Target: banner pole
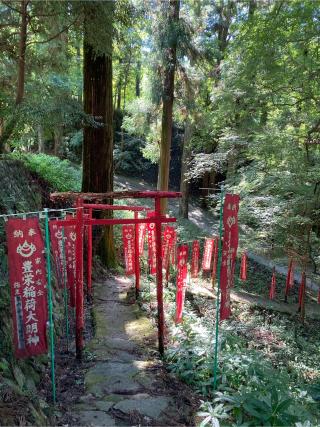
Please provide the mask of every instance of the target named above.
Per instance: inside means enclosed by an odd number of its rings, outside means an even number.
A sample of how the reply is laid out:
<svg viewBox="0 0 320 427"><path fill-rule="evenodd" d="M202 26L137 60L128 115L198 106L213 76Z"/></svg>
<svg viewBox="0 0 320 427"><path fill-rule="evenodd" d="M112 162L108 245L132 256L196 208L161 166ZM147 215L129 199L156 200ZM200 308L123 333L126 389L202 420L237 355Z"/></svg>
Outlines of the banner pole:
<svg viewBox="0 0 320 427"><path fill-rule="evenodd" d="M44 209L45 217L45 230L46 250L47 272L48 301L49 317L50 346L51 366L52 389L53 403L56 404L56 394L55 373L55 363L54 340L54 335L53 312L52 294L51 279L51 274L50 251L50 241L49 226L49 222L48 209L46 208Z"/></svg>
<svg viewBox="0 0 320 427"><path fill-rule="evenodd" d="M218 279L217 283L216 306L216 319L215 338L214 361L214 389L218 388L217 387L217 382L218 360L218 344L219 332L220 310L220 302L221 274L222 252L222 248L223 216L223 210L224 188L221 184L220 207L219 232L218 255L218 269L217 273Z"/></svg>
<svg viewBox="0 0 320 427"><path fill-rule="evenodd" d="M68 298L67 281L66 266L65 245L64 233L64 229L62 226L63 246L62 244L63 262L63 270L64 290L64 307L65 313L66 331L67 349L67 353L69 350L69 326L68 305Z"/></svg>

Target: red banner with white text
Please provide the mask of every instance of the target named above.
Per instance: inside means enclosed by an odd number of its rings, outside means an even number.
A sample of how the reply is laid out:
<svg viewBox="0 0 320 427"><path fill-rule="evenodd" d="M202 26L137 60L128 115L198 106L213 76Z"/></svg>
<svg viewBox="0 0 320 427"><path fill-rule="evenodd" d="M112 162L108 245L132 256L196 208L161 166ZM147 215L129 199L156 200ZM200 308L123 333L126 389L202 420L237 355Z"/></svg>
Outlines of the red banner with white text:
<svg viewBox="0 0 320 427"><path fill-rule="evenodd" d="M156 274L157 269L156 258L156 238L155 227L155 223L150 223L147 225L148 233L148 260L150 268L150 274ZM152 211L147 213L147 218L151 218L155 216L155 212Z"/></svg>
<svg viewBox="0 0 320 427"><path fill-rule="evenodd" d="M192 278L196 278L198 277L199 269L199 264L200 248L200 244L198 240L194 240L192 244L192 249L191 268L191 276Z"/></svg>
<svg viewBox="0 0 320 427"><path fill-rule="evenodd" d="M210 271L211 269L211 265L213 252L214 246L214 239L212 238L206 238L205 241L203 257L202 264L202 270L205 271Z"/></svg>
<svg viewBox="0 0 320 427"><path fill-rule="evenodd" d="M180 323L182 320L182 316L184 304L185 290L187 283L187 271L188 249L188 245L182 245L178 247L177 253L177 257L178 271L177 278L176 301L176 320L175 318L176 323Z"/></svg>
<svg viewBox="0 0 320 427"><path fill-rule="evenodd" d="M49 223L50 236L51 248L53 253L54 263L55 268L58 281L58 283L62 288L64 285L64 278L66 274L65 263L64 235L64 231L62 226L58 225L51 221Z"/></svg>
<svg viewBox="0 0 320 427"><path fill-rule="evenodd" d="M18 358L24 358L46 353L48 348L46 336L47 310L47 296L46 285L47 281L44 254L44 244L39 224L38 218L29 218L27 219L9 219L6 225L6 230L8 249L8 256L9 278L11 293L11 301L14 331L14 338L15 356Z"/></svg>
<svg viewBox="0 0 320 427"><path fill-rule="evenodd" d="M139 224L139 237L138 235L139 243L139 256L142 256L144 251L144 245L146 233L147 228L147 224L143 223L145 224Z"/></svg>
<svg viewBox="0 0 320 427"><path fill-rule="evenodd" d="M175 236L175 232L174 228L170 226L166 226L163 233L162 257L162 264L163 268L167 271L169 268L170 260L170 256Z"/></svg>
<svg viewBox="0 0 320 427"><path fill-rule="evenodd" d="M236 257L238 245L238 214L240 197L236 194L226 194L224 202L223 217L224 232L223 236L222 257L221 273L220 277L221 295L220 320L226 319L231 315L230 298L230 291L234 284L234 274Z"/></svg>
<svg viewBox="0 0 320 427"><path fill-rule="evenodd" d="M135 271L135 255L134 236L135 228L134 230L134 225L124 225L122 228L122 235L124 251L125 269L126 274L127 276L134 275Z"/></svg>
<svg viewBox="0 0 320 427"><path fill-rule="evenodd" d="M75 308L76 300L76 249L76 225L69 225L64 227L65 247L66 264L67 278L67 285L70 292L70 306ZM72 215L67 215L66 220L74 219Z"/></svg>

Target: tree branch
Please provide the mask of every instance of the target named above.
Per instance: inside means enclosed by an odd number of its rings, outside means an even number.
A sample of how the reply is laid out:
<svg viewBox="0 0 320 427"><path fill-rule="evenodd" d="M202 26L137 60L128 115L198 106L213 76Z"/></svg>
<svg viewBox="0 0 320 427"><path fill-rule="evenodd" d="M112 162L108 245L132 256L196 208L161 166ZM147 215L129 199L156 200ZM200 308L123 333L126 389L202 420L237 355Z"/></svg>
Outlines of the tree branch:
<svg viewBox="0 0 320 427"><path fill-rule="evenodd" d="M53 40L66 31L73 25L78 21L79 16L77 16L75 20L70 23L70 24L65 27L60 31L54 35L45 40L37 41L32 41L28 43L27 42L27 46L31 45L32 44L44 44L49 42Z"/></svg>

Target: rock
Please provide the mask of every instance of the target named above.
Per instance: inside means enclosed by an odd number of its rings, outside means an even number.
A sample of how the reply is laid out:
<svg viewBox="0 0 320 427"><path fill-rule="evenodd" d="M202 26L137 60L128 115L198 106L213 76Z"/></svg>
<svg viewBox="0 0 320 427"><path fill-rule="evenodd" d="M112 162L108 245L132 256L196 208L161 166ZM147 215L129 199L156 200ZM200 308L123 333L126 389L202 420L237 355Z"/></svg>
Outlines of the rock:
<svg viewBox="0 0 320 427"><path fill-rule="evenodd" d="M138 400L136 399L130 399L124 400L115 405L114 408L119 410L129 415L132 411L137 411L141 414L157 420L160 418L162 412L166 410L170 403L170 399L167 397L158 396L160 397L150 397L146 399L144 398Z"/></svg>
<svg viewBox="0 0 320 427"><path fill-rule="evenodd" d="M87 410L89 411L81 411L77 413L75 413L76 416L80 418L81 422L82 425L93 426L106 427L110 427L115 426L115 421L111 416L106 414L105 412L101 411Z"/></svg>

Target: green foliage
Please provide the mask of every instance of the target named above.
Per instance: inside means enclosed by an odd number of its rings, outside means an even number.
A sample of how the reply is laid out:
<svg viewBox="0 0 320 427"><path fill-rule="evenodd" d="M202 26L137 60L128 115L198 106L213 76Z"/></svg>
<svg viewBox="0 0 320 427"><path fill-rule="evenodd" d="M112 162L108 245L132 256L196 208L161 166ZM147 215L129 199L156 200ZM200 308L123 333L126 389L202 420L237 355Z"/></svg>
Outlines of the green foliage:
<svg viewBox="0 0 320 427"><path fill-rule="evenodd" d="M54 190L61 191L80 191L81 185L81 173L80 168L72 164L67 160L62 160L56 157L43 154L27 154L23 155L19 154L12 154L12 157L22 160L25 166L31 171L37 174L49 184Z"/></svg>

